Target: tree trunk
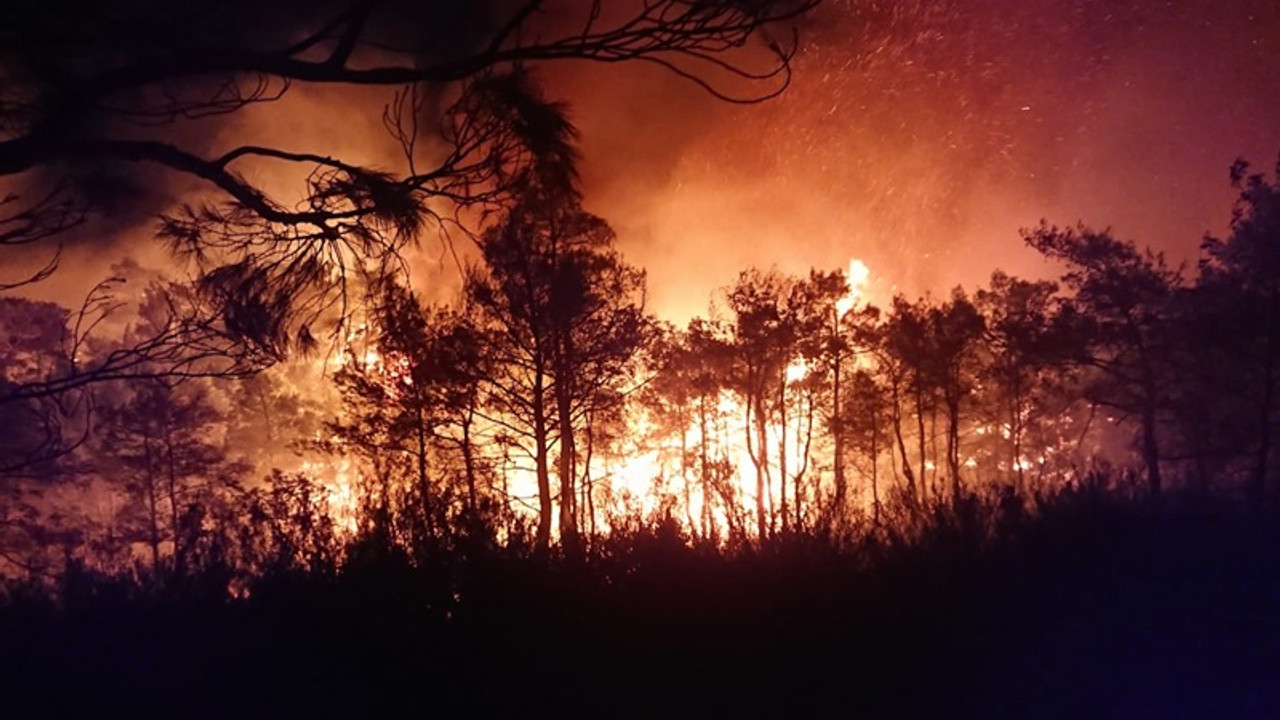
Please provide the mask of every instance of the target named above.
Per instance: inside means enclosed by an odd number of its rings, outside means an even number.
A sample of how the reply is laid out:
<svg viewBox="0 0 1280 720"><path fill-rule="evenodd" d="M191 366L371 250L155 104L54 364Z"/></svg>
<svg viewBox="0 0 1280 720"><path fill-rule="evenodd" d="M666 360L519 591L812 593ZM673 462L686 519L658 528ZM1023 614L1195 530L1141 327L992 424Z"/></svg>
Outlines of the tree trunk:
<svg viewBox="0 0 1280 720"><path fill-rule="evenodd" d="M923 380L917 371L915 379L915 408L918 436L920 495L921 504L927 503L928 491L926 477L928 477L926 463L927 454L923 394Z"/></svg>
<svg viewBox="0 0 1280 720"><path fill-rule="evenodd" d="M1021 498L1026 492L1025 481L1025 472L1022 462L1022 407L1023 403L1021 389L1021 383L1015 379L1012 385L1011 406L1011 420L1010 429L1013 453L1013 461L1012 466L1015 471L1017 491Z"/></svg>
<svg viewBox="0 0 1280 720"><path fill-rule="evenodd" d="M794 505L794 526L796 530L802 532L804 528L802 505L803 501L803 484L809 466L812 443L815 406L812 389L806 391L805 398L805 414L804 441L803 446L799 448L801 453L800 464L793 479Z"/></svg>
<svg viewBox="0 0 1280 720"><path fill-rule="evenodd" d="M894 380L892 386L892 423L895 436L902 463L903 473L908 485L908 496L913 503L918 502L916 480L906 446L902 426L902 407L898 381Z"/></svg>
<svg viewBox="0 0 1280 720"><path fill-rule="evenodd" d="M170 519L172 536L174 568L175 575L181 573L183 569L184 551L180 544L179 525L179 508L177 498L177 471L175 453L172 437L172 429L167 421L162 424L163 439L165 446L167 491L170 508Z"/></svg>
<svg viewBox="0 0 1280 720"><path fill-rule="evenodd" d="M748 453L752 460L756 471L756 508L758 537L763 540L768 534L768 520L766 508L767 496L770 490L769 486L767 462L767 445L762 441L758 450L753 449L753 432L758 433L757 437L763 439L765 426L759 406L758 393L752 392L747 402L745 431ZM754 419L756 428L751 427Z"/></svg>
<svg viewBox="0 0 1280 720"><path fill-rule="evenodd" d="M474 451L471 435L471 428L474 421L474 408L470 408L467 413L461 425L462 435L462 450L468 497L468 509L474 521L479 517L477 482Z"/></svg>
<svg viewBox="0 0 1280 720"><path fill-rule="evenodd" d="M938 408L937 399L935 396L929 415L929 448L933 466L929 473L930 477L929 488L936 500L940 494L941 488L938 479L940 465L945 465L937 462L938 456L938 439L937 426Z"/></svg>
<svg viewBox="0 0 1280 720"><path fill-rule="evenodd" d="M582 505L586 507L586 525L588 529L589 539L597 537L597 523L596 510L594 502L594 481L591 475L591 469L594 456L595 445L594 440L594 423L588 418L585 429L587 448L584 463L584 473L582 485L583 501Z"/></svg>
<svg viewBox="0 0 1280 720"><path fill-rule="evenodd" d="M878 439L879 415L878 408L873 405L870 415L871 427L870 450L871 466L870 470L871 486L873 498L873 522L877 527L880 522L881 505L878 490L878 456L879 452Z"/></svg>
<svg viewBox="0 0 1280 720"><path fill-rule="evenodd" d="M1144 461L1147 472L1147 477L1150 494L1153 500L1158 500L1162 492L1162 480L1159 463L1160 459L1156 428L1156 409L1150 401L1143 407L1142 418L1142 445Z"/></svg>
<svg viewBox="0 0 1280 720"><path fill-rule="evenodd" d="M149 527L148 543L151 550L153 570L159 570L160 550L161 539L159 525L159 509L158 505L157 480L155 474L155 467L150 438L144 438L143 444L146 472L144 489L146 494L147 512Z"/></svg>
<svg viewBox="0 0 1280 720"><path fill-rule="evenodd" d="M682 413L679 419L681 423L680 430L680 472L685 514L690 533L696 536L700 535L699 528L694 518L692 506L692 492L687 465L688 453L688 424L687 419ZM685 411L685 406L681 406L681 413Z"/></svg>
<svg viewBox="0 0 1280 720"><path fill-rule="evenodd" d="M835 488L834 505L835 512L838 517L843 517L845 509L847 493L847 482L844 465L844 439L843 416L841 401L841 358L838 353L833 364L833 388L832 421L834 477Z"/></svg>
<svg viewBox="0 0 1280 720"><path fill-rule="evenodd" d="M535 468L539 499L539 516L536 534L536 548L544 553L549 547L553 511L553 503L550 484L548 432L544 392L544 378L540 372L535 374L532 403L535 459Z"/></svg>
<svg viewBox="0 0 1280 720"><path fill-rule="evenodd" d="M960 459L959 427L960 419L960 397L954 386L947 401L948 407L947 450L952 500L953 504L959 503L961 495Z"/></svg>
<svg viewBox="0 0 1280 720"><path fill-rule="evenodd" d="M434 511L427 469L427 436L424 413L419 399L415 420L415 459L417 467L417 477L426 531L429 537L434 538L435 534L434 517Z"/></svg>
<svg viewBox="0 0 1280 720"><path fill-rule="evenodd" d="M560 541L570 547L576 546L577 539L576 480L576 446L571 415L571 399L569 390L562 379L557 379L557 417L560 440L559 474L560 478Z"/></svg>
<svg viewBox="0 0 1280 720"><path fill-rule="evenodd" d="M788 418L786 400L786 374L785 370L781 375L778 387L778 400L780 423L779 465L779 484L780 512L782 520L782 528L784 533L788 531L790 523L788 511L787 486L788 473L787 460Z"/></svg>
<svg viewBox="0 0 1280 720"><path fill-rule="evenodd" d="M702 517L704 532L710 538L714 533L714 523L712 503L713 494L712 481L710 474L708 446L708 425L706 403L706 395L699 395L699 446L700 474L703 498Z"/></svg>

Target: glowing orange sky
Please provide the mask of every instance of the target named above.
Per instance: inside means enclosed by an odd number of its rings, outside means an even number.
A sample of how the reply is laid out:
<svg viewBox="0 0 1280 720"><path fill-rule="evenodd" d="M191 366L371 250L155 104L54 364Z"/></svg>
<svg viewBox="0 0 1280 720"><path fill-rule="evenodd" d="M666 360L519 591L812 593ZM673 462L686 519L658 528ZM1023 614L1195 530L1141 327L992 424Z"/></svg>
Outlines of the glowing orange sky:
<svg viewBox="0 0 1280 720"><path fill-rule="evenodd" d="M1048 271L1021 242L1017 230L1040 221L1112 227L1123 236L1192 261L1204 232L1223 233L1234 197L1226 171L1238 156L1269 170L1280 148L1280 5L1269 0L1160 0L934 0L930 2L860 3L831 1L805 30L807 43L788 94L764 105L740 108L719 103L678 80L643 67L574 66L546 70L552 92L570 100L583 133L589 207L615 224L630 259L649 270L653 308L677 320L704 311L711 294L749 264L803 273L808 267L842 268L850 257L862 257L883 282L912 294L982 283L997 266L1026 276Z"/></svg>
<svg viewBox="0 0 1280 720"><path fill-rule="evenodd" d="M998 267L1023 276L1053 272L1021 244L1017 230L1045 218L1061 225L1082 220L1190 261L1204 232L1224 232L1233 198L1226 171L1238 156L1269 169L1280 149L1280 4L1270 0L830 0L805 24L792 87L782 97L761 105L737 107L720 102L680 78L647 65L570 63L537 67L551 97L568 101L582 133L587 206L614 224L628 259L648 270L651 308L674 321L705 312L712 295L746 266L778 266L787 272L844 268L852 256L866 261L878 285L869 291L878 300L896 288L912 295L980 284ZM284 101L210 124L183 144L214 147L252 135L255 142L275 141L381 167L395 150L381 132L381 99L353 102L344 88L298 88ZM38 296L74 304L113 260L127 253L150 267L167 263L162 246L153 241L153 214L163 209L163 198L96 230ZM417 265L420 287L441 300L459 283L453 260L429 237Z"/></svg>

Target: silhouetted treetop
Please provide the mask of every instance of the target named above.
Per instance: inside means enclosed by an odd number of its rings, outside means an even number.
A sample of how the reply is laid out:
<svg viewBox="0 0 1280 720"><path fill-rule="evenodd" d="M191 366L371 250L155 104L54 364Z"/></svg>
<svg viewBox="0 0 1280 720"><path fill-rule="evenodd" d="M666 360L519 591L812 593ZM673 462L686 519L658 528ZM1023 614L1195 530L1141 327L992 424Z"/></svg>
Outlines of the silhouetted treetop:
<svg viewBox="0 0 1280 720"><path fill-rule="evenodd" d="M45 240L79 224L87 212L191 187L207 191L197 201L166 213L161 235L195 259L214 296L225 304L232 334L273 346L308 343L318 317L347 307L347 277L396 270L399 251L425 231L460 225L461 207L495 208L530 169L572 168L571 131L563 106L541 97L524 66L543 61L647 62L664 67L726 100L754 102L774 95L786 86L796 38L773 33L754 50L746 44L771 26L787 23L812 8L818 0L737 1L671 0L620 3L519 1L360 2L271 0L251 6L207 1L191 3L111 2L91 4L21 2L9 8L0 39L0 176L16 177L23 190L7 200L0 223L0 244ZM276 101L302 86L345 87L353 105L376 113L403 158L395 167L374 168L367 158L335 157L327 151L256 142L244 123L223 135L207 120ZM135 182L139 167L157 168L181 183ZM290 190L263 177L302 179ZM387 88L382 97L357 90Z"/></svg>

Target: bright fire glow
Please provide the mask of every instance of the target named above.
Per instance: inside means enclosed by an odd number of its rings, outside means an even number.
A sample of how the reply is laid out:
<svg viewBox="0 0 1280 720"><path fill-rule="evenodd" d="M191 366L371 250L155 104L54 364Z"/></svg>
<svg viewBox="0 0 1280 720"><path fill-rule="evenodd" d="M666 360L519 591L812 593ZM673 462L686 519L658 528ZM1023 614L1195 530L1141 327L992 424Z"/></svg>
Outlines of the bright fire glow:
<svg viewBox="0 0 1280 720"><path fill-rule="evenodd" d="M645 447L638 441L592 468L592 475L600 479L602 502L597 502L596 508L615 511L638 510L646 515L668 508L673 518L702 533L727 531L729 521L723 497L707 497L700 479L697 462L683 464L679 434L666 438L664 448ZM729 480L734 505L727 510L739 516L753 514L757 500L757 470L742 429L747 419L746 409L740 398L727 391L721 393L716 411L723 424L709 432L707 443L731 463L733 475ZM770 508L779 508L780 498L776 497L779 477L785 476L790 496L796 476L804 472L814 473L812 458L805 456L813 447L806 447L801 419L791 416L785 429L775 420L765 429L768 440L766 451L772 488L764 504ZM870 270L863 261L855 258L850 261L847 277L848 293L837 301L837 310L842 316L865 301L864 290L870 277ZM788 385L798 384L813 371L806 359L796 357L786 365L785 376ZM702 440L697 420L692 420L683 431L683 449L698 448ZM637 438L650 437L652 428L647 421L636 419L631 422L631 436ZM714 528L702 527L703 511L709 501ZM813 427L813 445L822 441L823 429ZM784 448L786 457L785 468L781 465Z"/></svg>
<svg viewBox="0 0 1280 720"><path fill-rule="evenodd" d="M358 529L359 503L357 488L359 470L350 457L338 457L326 462L310 460L304 461L299 468L300 472L320 482L325 489L324 501L327 505L328 516L333 520L335 530L339 536L348 537L353 536Z"/></svg>
<svg viewBox="0 0 1280 720"><path fill-rule="evenodd" d="M713 533L723 537L736 521L753 528L757 502L757 466L753 453L760 454L753 428L752 449L746 438L748 411L741 398L726 389L719 394L705 440L713 461L730 474L712 487L704 486L697 449L703 444L699 422L692 418L684 429L662 434L641 411L632 411L628 430L620 444L579 464L579 508L594 510L594 518L585 518L585 525L607 532L610 518L634 515L651 518L665 513L689 530L705 535ZM780 509L779 479L785 477L789 503L798 477L802 476L809 496L815 477L825 470L816 467L811 455L827 439L819 421L806 429L798 386L816 370L807 359L795 357L785 366L784 377L789 387L787 427L772 419L766 428L768 494L762 502L770 514ZM328 500L340 531L354 533L358 523L360 462L344 457L324 462L305 462L300 469L323 482L328 491ZM374 349L344 351L329 360L328 371L354 366L379 381L391 398L399 397L410 383L408 358L385 356ZM496 463L511 508L518 513L537 516L537 480L533 460L516 450ZM841 316L865 303L865 289L871 274L865 263L855 257L848 265L846 294L835 303ZM549 459L553 494L558 496L556 447L552 447ZM492 446L484 449L495 454L501 451ZM559 525L558 517L553 517L553 528Z"/></svg>
<svg viewBox="0 0 1280 720"><path fill-rule="evenodd" d="M850 260L846 281L848 285L848 293L836 302L837 312L842 316L848 313L863 299L865 287L869 279L870 273L869 269L865 263L859 259L854 258Z"/></svg>

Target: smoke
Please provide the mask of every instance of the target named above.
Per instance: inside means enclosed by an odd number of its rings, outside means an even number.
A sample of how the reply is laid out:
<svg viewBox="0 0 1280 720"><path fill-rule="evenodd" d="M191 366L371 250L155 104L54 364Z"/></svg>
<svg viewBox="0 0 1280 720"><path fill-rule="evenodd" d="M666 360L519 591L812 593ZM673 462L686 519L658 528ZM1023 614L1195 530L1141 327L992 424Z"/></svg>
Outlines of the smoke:
<svg viewBox="0 0 1280 720"><path fill-rule="evenodd" d="M583 132L588 205L615 225L629 257L649 270L652 308L677 321L705 311L710 296L749 264L801 273L810 267L841 268L855 256L868 263L882 291L941 294L954 284L980 285L996 267L1032 277L1054 273L1020 241L1019 230L1045 219L1058 224L1087 223L1168 253L1174 261L1192 261L1204 233L1224 233L1234 197L1226 171L1239 156L1268 169L1280 149L1280 88L1272 80L1280 69L1280 8L1268 0L1219 3L1208 0L995 0L893 2L828 2L808 24L792 87L784 96L759 106L736 107L719 103L680 80L650 68L575 66L548 75L552 94L570 99Z"/></svg>
<svg viewBox="0 0 1280 720"><path fill-rule="evenodd" d="M650 64L547 63L536 68L551 98L566 100L581 131L587 208L611 221L630 260L648 270L652 310L676 321L704 312L714 292L750 265L801 273L812 267L835 269L858 257L872 269L872 299L883 302L890 291L943 294L954 284L978 285L997 267L1030 277L1053 272L1022 244L1017 231L1044 218L1061 225L1082 221L1167 252L1176 261L1192 260L1204 233L1225 233L1233 198L1226 171L1238 156L1269 168L1280 148L1280 7L1269 0L829 0L799 28L803 42L788 92L760 105L733 106ZM379 117L388 92L296 87L282 101L182 126L177 142L197 152L216 152L244 142L314 151L375 167L392 167L401 160ZM104 169L99 185L122 192L120 210L77 233L62 271L32 294L72 305L112 262L126 256L146 267L174 265L154 236L154 217L178 201L198 200L204 186L150 169L133 168L126 184ZM441 300L458 288L457 267L446 247L430 236L412 261L416 285ZM449 38L478 37L497 4L451 1L462 27ZM246 171L249 178L275 190L299 185L266 166ZM563 0L539 20L552 26L574 16L575 0Z"/></svg>

